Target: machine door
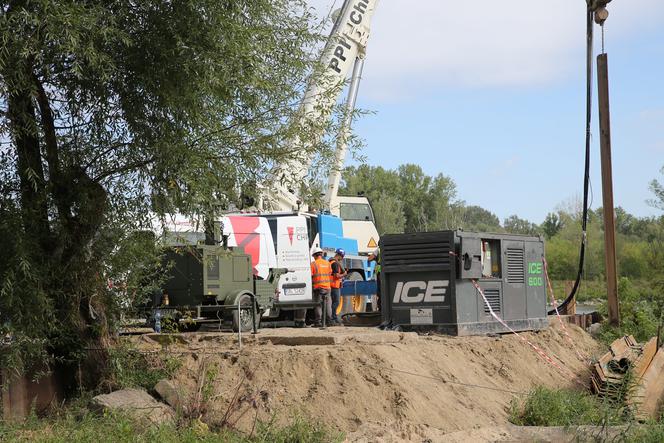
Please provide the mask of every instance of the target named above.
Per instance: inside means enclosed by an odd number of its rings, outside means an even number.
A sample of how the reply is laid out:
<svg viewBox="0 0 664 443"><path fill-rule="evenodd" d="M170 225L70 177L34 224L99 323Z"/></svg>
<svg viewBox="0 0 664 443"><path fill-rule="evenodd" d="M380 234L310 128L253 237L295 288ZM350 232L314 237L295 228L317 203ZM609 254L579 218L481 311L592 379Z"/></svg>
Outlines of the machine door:
<svg viewBox="0 0 664 443"><path fill-rule="evenodd" d="M460 274L460 278L465 279L478 279L482 277L482 258L481 239L476 237L462 237L461 240Z"/></svg>
<svg viewBox="0 0 664 443"><path fill-rule="evenodd" d="M504 240L502 242L504 270L503 275L503 315L505 320L522 319L526 319L526 269L525 246L524 241Z"/></svg>

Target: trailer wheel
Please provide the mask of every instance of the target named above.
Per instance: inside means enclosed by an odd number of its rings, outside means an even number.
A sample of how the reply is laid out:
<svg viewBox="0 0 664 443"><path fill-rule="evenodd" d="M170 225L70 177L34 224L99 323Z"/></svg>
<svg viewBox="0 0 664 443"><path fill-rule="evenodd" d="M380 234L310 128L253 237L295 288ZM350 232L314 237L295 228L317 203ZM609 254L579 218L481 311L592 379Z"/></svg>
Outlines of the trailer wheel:
<svg viewBox="0 0 664 443"><path fill-rule="evenodd" d="M366 297L362 296L352 296L350 297L341 297L340 306L337 310L337 314L353 313L360 312L365 312L366 308ZM362 276L359 272L354 272L349 273L346 279L350 281L360 281L364 280Z"/></svg>
<svg viewBox="0 0 664 443"><path fill-rule="evenodd" d="M241 328L242 332L247 332L251 331L253 327L251 305L251 299L250 295L246 293L239 296L240 305L248 307L250 309L242 309L239 311L233 311L232 318L232 328L235 333ZM259 316L256 320L256 324L258 328ZM233 305L237 306L237 298L235 304Z"/></svg>

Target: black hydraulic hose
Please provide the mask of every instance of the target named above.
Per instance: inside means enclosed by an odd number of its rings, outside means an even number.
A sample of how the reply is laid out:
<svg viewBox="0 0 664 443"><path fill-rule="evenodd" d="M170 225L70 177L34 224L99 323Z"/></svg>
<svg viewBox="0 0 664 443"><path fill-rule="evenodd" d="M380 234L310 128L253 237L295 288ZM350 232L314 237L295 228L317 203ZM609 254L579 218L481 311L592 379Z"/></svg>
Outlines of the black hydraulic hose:
<svg viewBox="0 0 664 443"><path fill-rule="evenodd" d="M588 6L587 15L587 63L586 118L585 160L584 177L583 215L582 216L582 238L579 255L579 263L577 276L573 287L570 293L562 303L558 307L558 309L564 309L574 298L578 290L583 273L585 253L587 238L588 202L589 193L590 171L591 131L592 101L593 49L593 24L594 12ZM555 309L548 312L549 315L557 314Z"/></svg>

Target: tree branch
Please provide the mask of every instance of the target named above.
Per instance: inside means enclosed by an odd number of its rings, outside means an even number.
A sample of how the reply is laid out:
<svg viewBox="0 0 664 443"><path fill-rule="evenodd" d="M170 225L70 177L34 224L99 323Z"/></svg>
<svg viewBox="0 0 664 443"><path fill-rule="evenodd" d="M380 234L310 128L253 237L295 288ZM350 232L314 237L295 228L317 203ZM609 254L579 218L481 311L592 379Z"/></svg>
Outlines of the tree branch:
<svg viewBox="0 0 664 443"><path fill-rule="evenodd" d="M41 82L37 76L33 74L33 78L37 91L37 101L40 110L42 127L45 136L46 158L48 165L50 178L57 180L60 174L60 170L57 139L53 114L48 97Z"/></svg>
<svg viewBox="0 0 664 443"><path fill-rule="evenodd" d="M152 157L141 161L132 162L116 168L108 170L103 173L96 176L91 180L98 183L102 181L107 178L117 174L122 174L127 173L132 171L146 166L156 161L156 157Z"/></svg>

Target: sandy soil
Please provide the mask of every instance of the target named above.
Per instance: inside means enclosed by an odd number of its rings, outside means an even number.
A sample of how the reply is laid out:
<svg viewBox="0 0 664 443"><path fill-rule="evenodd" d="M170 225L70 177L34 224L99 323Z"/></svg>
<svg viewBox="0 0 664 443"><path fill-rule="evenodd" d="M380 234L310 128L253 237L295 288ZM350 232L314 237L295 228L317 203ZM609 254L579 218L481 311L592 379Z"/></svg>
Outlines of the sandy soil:
<svg viewBox="0 0 664 443"><path fill-rule="evenodd" d="M285 329L261 330L257 336L244 335L242 350L238 349L237 336L229 333L203 333L179 334L171 339L169 351L182 355L184 364L175 381L190 404L202 385L200 381L206 372L214 377L208 403L206 419L216 423L225 419L243 430L251 430L256 415L259 419L284 421L296 415L317 419L344 432L348 440L357 442L444 441L498 441L512 438L506 430L508 405L512 399L538 385L554 387L574 386L574 382L546 362L516 336L506 335L495 337L456 337L379 331L367 328L331 328L325 331L314 329ZM551 356L563 367L586 379L587 364L579 358L555 321L548 330L523 335ZM586 356L597 356L603 350L586 332L570 324L568 330L579 351ZM168 336L151 335L131 338L144 350L159 350Z"/></svg>

